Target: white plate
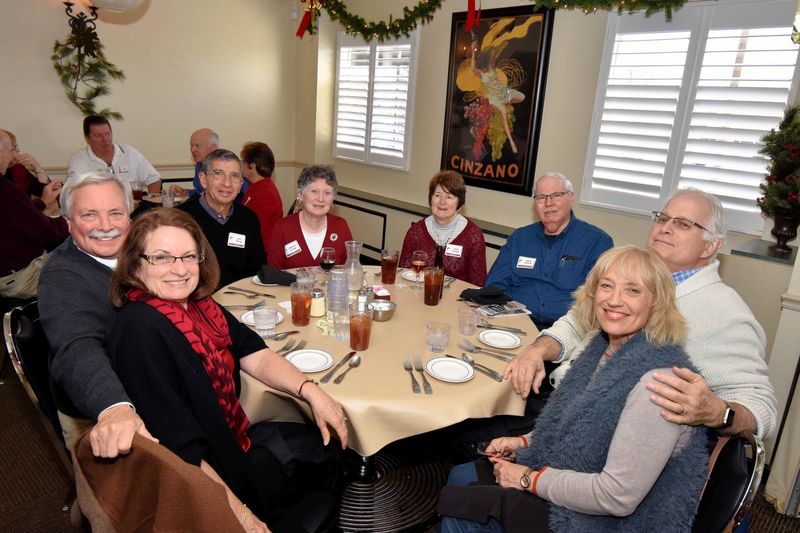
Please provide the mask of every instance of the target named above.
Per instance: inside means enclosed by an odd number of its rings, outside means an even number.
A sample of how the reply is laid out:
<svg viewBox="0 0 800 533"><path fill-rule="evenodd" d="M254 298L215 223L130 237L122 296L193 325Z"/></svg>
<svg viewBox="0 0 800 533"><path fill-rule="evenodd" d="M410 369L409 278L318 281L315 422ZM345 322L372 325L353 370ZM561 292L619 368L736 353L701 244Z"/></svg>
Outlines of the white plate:
<svg viewBox="0 0 800 533"><path fill-rule="evenodd" d="M262 283L256 274L251 280L254 284L261 286L274 287L279 285L276 283Z"/></svg>
<svg viewBox="0 0 800 533"><path fill-rule="evenodd" d="M284 357L296 367L300 372L306 372L310 373L323 371L331 367L334 361L332 355L325 351L312 349L304 349L291 352Z"/></svg>
<svg viewBox="0 0 800 533"><path fill-rule="evenodd" d="M420 273L418 278L414 271L409 269L404 271L400 274L401 278L408 281L415 282L415 281L422 282L424 279L424 273Z"/></svg>
<svg viewBox="0 0 800 533"><path fill-rule="evenodd" d="M474 371L473 367L463 361L447 357L442 357L429 360L426 367L428 374L438 380L453 383L459 383L468 381L474 377Z"/></svg>
<svg viewBox="0 0 800 533"><path fill-rule="evenodd" d="M511 349L520 346L522 342L520 337L513 333L500 330L489 329L487 330L482 330L478 335L478 339L485 344L491 347L505 349Z"/></svg>
<svg viewBox="0 0 800 533"><path fill-rule="evenodd" d="M240 319L242 323L255 328L254 312L252 311L248 311L241 315ZM277 325L283 322L284 318L283 314L279 311L277 311L277 315L276 324Z"/></svg>

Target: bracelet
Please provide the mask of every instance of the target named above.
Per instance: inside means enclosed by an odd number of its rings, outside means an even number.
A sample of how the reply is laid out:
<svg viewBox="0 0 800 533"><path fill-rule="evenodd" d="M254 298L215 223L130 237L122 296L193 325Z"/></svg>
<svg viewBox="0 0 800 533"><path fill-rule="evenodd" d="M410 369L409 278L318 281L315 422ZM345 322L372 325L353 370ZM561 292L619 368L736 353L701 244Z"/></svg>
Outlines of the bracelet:
<svg viewBox="0 0 800 533"><path fill-rule="evenodd" d="M303 387L308 383L312 383L316 385L319 385L318 381L311 379L305 379L301 384L298 389L297 395L299 399L304 399L302 393Z"/></svg>
<svg viewBox="0 0 800 533"><path fill-rule="evenodd" d="M45 173L44 169L40 169L36 171L35 174L45 174Z"/></svg>
<svg viewBox="0 0 800 533"><path fill-rule="evenodd" d="M527 448L528 446L528 441L526 437L521 435L518 437L522 442L522 446L523 448Z"/></svg>
<svg viewBox="0 0 800 533"><path fill-rule="evenodd" d="M543 466L537 473L534 477L532 482L531 485L531 491L534 495L538 496L538 494L536 489L538 480L541 475L548 467L549 466Z"/></svg>

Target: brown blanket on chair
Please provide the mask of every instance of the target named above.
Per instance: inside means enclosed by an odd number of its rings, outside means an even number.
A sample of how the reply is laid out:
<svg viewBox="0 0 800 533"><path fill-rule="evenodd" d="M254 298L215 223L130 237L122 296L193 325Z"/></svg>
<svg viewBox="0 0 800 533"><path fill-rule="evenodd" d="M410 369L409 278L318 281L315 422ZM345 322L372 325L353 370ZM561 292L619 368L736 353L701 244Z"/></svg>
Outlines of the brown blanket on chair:
<svg viewBox="0 0 800 533"><path fill-rule="evenodd" d="M197 467L186 463L166 448L136 434L130 454L111 460L93 457L87 430L77 440L73 452L78 503L92 526L93 532L117 531L122 532L170 532L183 531L216 533L243 530L228 504L224 487L210 478Z"/></svg>

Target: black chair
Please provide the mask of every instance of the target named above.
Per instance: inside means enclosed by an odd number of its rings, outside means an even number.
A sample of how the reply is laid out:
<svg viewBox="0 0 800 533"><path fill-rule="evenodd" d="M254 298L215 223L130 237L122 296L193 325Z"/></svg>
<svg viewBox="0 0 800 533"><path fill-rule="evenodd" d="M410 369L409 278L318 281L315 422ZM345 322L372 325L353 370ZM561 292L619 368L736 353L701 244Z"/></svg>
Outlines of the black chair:
<svg viewBox="0 0 800 533"><path fill-rule="evenodd" d="M711 533L732 531L741 524L752 503L760 483L765 461L765 451L759 438L751 435L745 436L723 437L718 440L709 460L709 472L694 521L693 533Z"/></svg>
<svg viewBox="0 0 800 533"><path fill-rule="evenodd" d="M51 351L40 322L37 301L35 300L22 306L16 307L5 313L3 320L3 329L5 344L13 366L27 394L40 413L45 430L68 471L72 471L71 463L68 457L54 399L49 384L49 362Z"/></svg>

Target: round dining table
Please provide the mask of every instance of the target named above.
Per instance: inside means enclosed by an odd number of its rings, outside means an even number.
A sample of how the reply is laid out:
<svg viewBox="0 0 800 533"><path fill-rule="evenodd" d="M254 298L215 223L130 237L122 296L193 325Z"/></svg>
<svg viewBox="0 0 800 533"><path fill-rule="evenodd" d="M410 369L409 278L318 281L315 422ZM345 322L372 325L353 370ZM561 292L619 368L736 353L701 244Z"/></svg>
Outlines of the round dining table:
<svg viewBox="0 0 800 533"><path fill-rule="evenodd" d="M429 360L450 354L460 358L463 350L457 345L464 339L458 330L458 308L469 304L458 299L462 290L473 286L456 279L445 290L438 306L428 306L423 303L423 290L417 290L398 273L395 284L385 285L397 306L393 317L385 322L373 321L368 349L360 352L361 364L352 370L340 384L333 381L319 385L343 406L348 419L350 447L364 457L372 456L391 442L448 426L469 418L482 418L497 415L522 415L526 404L514 391L508 380L498 382L479 371L466 382L445 382L425 372L433 394L413 393L411 377L403 364L405 358L419 358L424 368ZM290 300L289 287L259 285L256 277L238 281L229 286L270 295L262 298L285 317L275 331L301 330L282 342L266 340L269 348L278 349L289 339L308 341L305 348L327 352L336 364L351 351L349 342L325 334L319 322L324 319L312 317L309 326L299 327L292 325L291 314L287 309ZM308 412L306 403L268 387L242 371L241 403L252 423L267 420L299 420L298 407ZM537 331L527 315L493 318L490 323L522 330L528 334L519 338L522 344L514 349L497 349L484 345L477 336L483 329L466 338L476 345L513 356L534 339ZM426 324L431 321L443 322L452 326L446 353L432 353L426 349ZM213 297L222 306L253 304L261 299L232 294L223 287ZM502 373L506 364L503 360L481 353L472 353L476 362ZM365 268L365 284L380 284L380 267ZM310 379L319 380L329 369L307 374ZM414 370L414 378L423 386L422 376ZM231 311L239 318L247 311ZM336 376L347 369L346 363L337 371Z"/></svg>

